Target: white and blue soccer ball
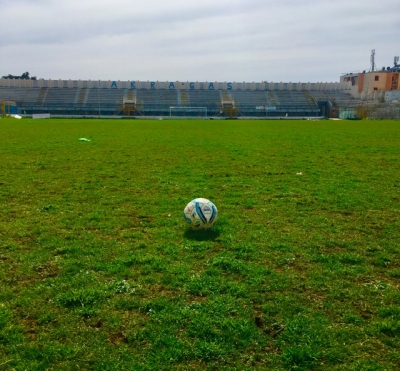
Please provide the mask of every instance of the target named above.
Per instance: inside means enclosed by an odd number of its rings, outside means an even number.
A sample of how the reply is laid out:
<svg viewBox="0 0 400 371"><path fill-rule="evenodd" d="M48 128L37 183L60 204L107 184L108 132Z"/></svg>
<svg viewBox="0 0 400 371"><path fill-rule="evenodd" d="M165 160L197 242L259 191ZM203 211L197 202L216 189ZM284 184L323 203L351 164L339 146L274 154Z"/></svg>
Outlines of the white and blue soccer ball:
<svg viewBox="0 0 400 371"><path fill-rule="evenodd" d="M216 207L212 202L207 199L203 198L196 198L188 203L185 208L183 214L185 220L189 228L194 230L207 229L212 229L216 222L218 218L218 211Z"/></svg>

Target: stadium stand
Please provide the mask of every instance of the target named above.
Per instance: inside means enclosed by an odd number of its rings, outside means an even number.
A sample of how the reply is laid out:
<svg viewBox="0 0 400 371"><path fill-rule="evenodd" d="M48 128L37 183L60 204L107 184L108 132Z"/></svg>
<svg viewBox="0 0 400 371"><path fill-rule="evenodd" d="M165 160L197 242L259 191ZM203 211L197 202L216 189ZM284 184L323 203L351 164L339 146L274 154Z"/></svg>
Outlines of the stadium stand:
<svg viewBox="0 0 400 371"><path fill-rule="evenodd" d="M182 115L197 116L202 108L208 117L308 117L329 116L333 106L352 107L359 105L360 101L352 97L346 89L346 85L342 88L335 83L324 85L313 83L199 83L180 83L156 82L159 87L154 88L155 83L143 82L128 83L117 82L103 81L49 80L29 82L30 86L14 86L18 83L0 79L0 100L7 100L16 102L18 112L29 115L35 113L51 113L51 115L98 116L171 116L171 108Z"/></svg>

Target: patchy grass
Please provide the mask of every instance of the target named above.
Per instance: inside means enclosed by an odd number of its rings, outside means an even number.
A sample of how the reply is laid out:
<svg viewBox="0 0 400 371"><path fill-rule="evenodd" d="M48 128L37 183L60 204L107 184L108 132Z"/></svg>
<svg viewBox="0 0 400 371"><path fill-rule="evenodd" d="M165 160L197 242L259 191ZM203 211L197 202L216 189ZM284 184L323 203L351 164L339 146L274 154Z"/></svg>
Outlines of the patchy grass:
<svg viewBox="0 0 400 371"><path fill-rule="evenodd" d="M7 370L80 369L103 370L236 370L400 370L400 296L399 292L400 192L400 128L399 121L237 121L21 120L1 119L0 168L0 345L0 367ZM188 232L181 214L187 202L196 197L207 197L217 205L221 216L213 232ZM90 137L92 142L78 142L79 137Z"/></svg>

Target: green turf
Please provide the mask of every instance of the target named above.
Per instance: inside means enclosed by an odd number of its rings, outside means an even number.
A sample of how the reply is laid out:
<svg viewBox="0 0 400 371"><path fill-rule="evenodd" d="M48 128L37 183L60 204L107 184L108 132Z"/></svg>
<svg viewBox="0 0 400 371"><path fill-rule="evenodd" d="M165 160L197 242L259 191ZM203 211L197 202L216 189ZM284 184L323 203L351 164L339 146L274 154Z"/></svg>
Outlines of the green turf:
<svg viewBox="0 0 400 371"><path fill-rule="evenodd" d="M400 121L241 121L61 120L1 119L0 132L0 369L13 370L383 370L400 370L400 249ZM212 233L189 232L181 215L186 204L195 197L206 197L217 205L221 217ZM91 138L91 142L78 142L81 137Z"/></svg>

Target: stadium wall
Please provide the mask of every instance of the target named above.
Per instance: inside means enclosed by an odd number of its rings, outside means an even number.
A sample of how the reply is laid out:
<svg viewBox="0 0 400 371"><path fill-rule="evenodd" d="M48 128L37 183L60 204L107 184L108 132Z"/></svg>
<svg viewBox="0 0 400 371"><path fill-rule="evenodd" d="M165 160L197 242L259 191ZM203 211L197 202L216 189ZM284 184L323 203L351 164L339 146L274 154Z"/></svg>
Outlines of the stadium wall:
<svg viewBox="0 0 400 371"><path fill-rule="evenodd" d="M192 82L188 81L184 82L178 81L130 81L110 80L106 81L78 80L47 80L43 79L35 80L9 79L0 79L0 87L19 88L93 88L118 89L176 90L224 90L228 91L233 90L314 90L322 91L337 90L350 90L352 85L351 82L319 82L313 83L309 82L305 83L300 82L296 83L290 82L285 83L283 82L221 82Z"/></svg>
<svg viewBox="0 0 400 371"><path fill-rule="evenodd" d="M400 90L395 90L393 91L386 91L385 94L385 101L387 102L400 101Z"/></svg>

